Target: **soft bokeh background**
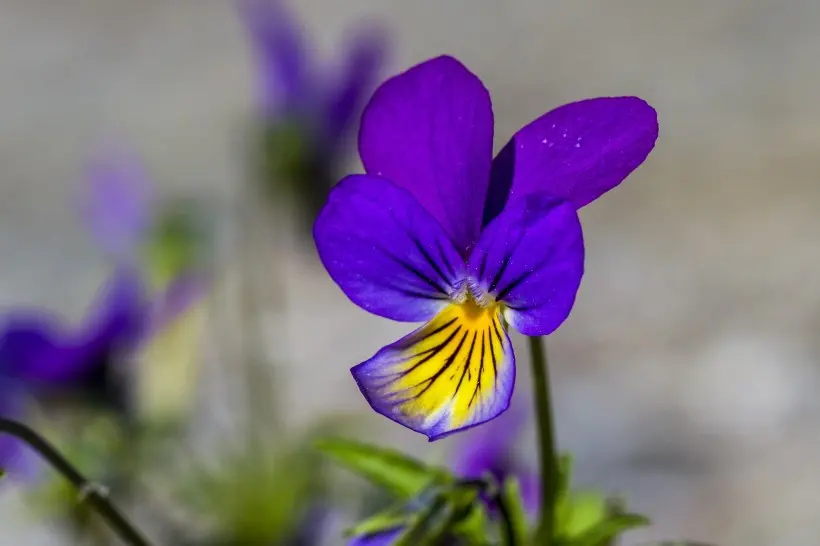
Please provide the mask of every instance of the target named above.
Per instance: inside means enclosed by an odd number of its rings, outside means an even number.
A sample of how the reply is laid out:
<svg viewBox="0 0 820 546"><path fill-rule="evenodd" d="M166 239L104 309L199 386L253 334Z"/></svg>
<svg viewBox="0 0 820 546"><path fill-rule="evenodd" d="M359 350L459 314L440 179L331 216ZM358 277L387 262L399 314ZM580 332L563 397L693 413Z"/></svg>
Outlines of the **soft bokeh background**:
<svg viewBox="0 0 820 546"><path fill-rule="evenodd" d="M624 492L635 509L653 515L655 527L629 535L626 545L654 538L685 537L727 546L803 546L820 537L820 376L820 216L815 212L820 204L820 75L815 66L820 54L820 4L812 0L568 1L416 0L299 0L294 3L328 60L343 28L367 16L381 18L394 34L389 73L443 52L456 55L483 79L493 95L499 146L520 126L555 105L588 96L637 94L659 111L661 136L651 158L621 188L582 211L588 247L587 273L574 314L550 341L560 443L577 454L579 483ZM251 66L245 39L230 2L211 0L0 0L0 304L41 303L76 316L103 276L104 264L78 226L72 206L86 157L111 137L131 143L166 191L189 190L212 203L216 221L229 224L232 197L243 174L241 132L253 99ZM347 369L407 329L370 316L350 304L308 253L292 243L276 247L287 283L284 324L270 333L272 352L286 361L287 417L293 427L325 412L360 411L370 433L435 459L454 445L450 439L434 445L369 413ZM59 544L55 534L25 515L17 493L0 494L0 544ZM528 389L526 365L518 389Z"/></svg>

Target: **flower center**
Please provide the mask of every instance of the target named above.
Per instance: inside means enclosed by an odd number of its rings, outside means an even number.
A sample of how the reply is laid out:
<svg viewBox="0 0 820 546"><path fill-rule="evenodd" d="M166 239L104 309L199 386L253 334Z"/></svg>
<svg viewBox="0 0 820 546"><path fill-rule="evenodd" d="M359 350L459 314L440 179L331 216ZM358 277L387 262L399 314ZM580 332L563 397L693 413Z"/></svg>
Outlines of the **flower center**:
<svg viewBox="0 0 820 546"><path fill-rule="evenodd" d="M496 301L494 297L484 289L480 285L474 278L468 277L456 283L455 289L450 296L453 302L461 306L464 310L466 317L471 317L476 318L481 314L488 310L493 310L496 306Z"/></svg>

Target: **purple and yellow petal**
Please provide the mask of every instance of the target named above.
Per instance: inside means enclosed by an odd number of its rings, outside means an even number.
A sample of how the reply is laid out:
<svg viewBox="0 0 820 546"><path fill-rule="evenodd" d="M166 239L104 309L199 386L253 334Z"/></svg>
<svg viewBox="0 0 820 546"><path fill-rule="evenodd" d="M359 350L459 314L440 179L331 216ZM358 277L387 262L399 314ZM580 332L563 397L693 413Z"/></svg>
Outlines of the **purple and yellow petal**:
<svg viewBox="0 0 820 546"><path fill-rule="evenodd" d="M619 184L644 161L655 145L658 134L658 123L656 111L642 99L635 97L610 97L590 99L564 105L547 113L518 131L493 161L491 185L484 217L485 225L500 212L509 196L516 198L535 192L545 192L570 201L579 209Z"/></svg>
<svg viewBox="0 0 820 546"><path fill-rule="evenodd" d="M426 435L431 441L493 419L507 409L512 395L515 377L515 366L513 349L497 305L481 308L469 298L465 303L449 305L429 323L397 342L384 348L369 360L353 368L352 372L362 392L375 411L415 431Z"/></svg>
<svg viewBox="0 0 820 546"><path fill-rule="evenodd" d="M363 113L359 138L359 152L368 174L382 176L410 191L421 204L438 220L460 251L466 252L478 238L489 179L492 154L493 116L489 93L480 80L455 58L442 56L420 64L388 80L377 89Z"/></svg>
<svg viewBox="0 0 820 546"><path fill-rule="evenodd" d="M456 291L456 283L464 275L465 263L436 220L422 208L409 192L382 178L366 175L352 175L340 182L332 191L314 226L314 236L318 253L329 274L353 302L369 312L398 321L420 322L431 319L449 304L449 296Z"/></svg>
<svg viewBox="0 0 820 546"><path fill-rule="evenodd" d="M574 303L584 270L584 246L580 222L574 206L568 202L540 192L515 200L484 231L468 262L469 273L476 278L480 288L502 304L506 320L514 328L523 334L531 336L551 334L567 317Z"/></svg>

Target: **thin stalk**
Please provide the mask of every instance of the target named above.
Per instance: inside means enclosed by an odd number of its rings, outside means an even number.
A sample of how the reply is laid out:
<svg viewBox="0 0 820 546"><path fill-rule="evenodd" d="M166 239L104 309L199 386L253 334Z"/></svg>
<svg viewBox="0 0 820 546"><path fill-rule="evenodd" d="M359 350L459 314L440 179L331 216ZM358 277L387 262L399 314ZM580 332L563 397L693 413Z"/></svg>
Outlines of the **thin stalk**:
<svg viewBox="0 0 820 546"><path fill-rule="evenodd" d="M73 485L77 491L80 501L88 503L110 526L115 533L126 543L132 546L150 546L149 542L113 503L108 497L107 491L103 487L88 480L55 448L34 430L23 424L10 419L0 418L0 433L8 434L17 438L25 443L36 452Z"/></svg>
<svg viewBox="0 0 820 546"><path fill-rule="evenodd" d="M552 546L554 539L555 506L557 487L557 456L555 442L547 356L544 341L539 337L530 337L528 341L531 355L532 377L538 434L538 439L541 481L540 486L541 500L540 513L535 537L537 546Z"/></svg>

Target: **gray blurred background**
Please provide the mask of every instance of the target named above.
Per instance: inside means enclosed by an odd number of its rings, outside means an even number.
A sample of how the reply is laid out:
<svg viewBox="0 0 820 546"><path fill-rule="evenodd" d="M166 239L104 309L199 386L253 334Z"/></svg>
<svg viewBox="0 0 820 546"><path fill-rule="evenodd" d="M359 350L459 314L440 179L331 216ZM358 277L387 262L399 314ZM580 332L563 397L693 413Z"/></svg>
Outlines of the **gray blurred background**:
<svg viewBox="0 0 820 546"><path fill-rule="evenodd" d="M820 36L820 3L810 0L625 0L551 1L435 0L300 0L293 2L329 62L343 29L366 16L383 20L395 34L388 73L445 52L457 56L482 78L494 97L498 147L521 125L556 105L585 97L634 94L647 99L659 112L661 134L651 158L621 188L582 211L587 246L587 272L573 316L549 341L561 445L576 452L579 483L624 493L634 508L654 516L654 527L628 535L626 545L651 539L687 537L726 546L809 546L820 538L820 291L820 122ZM247 44L230 1L207 0L0 0L0 304L43 303L76 315L104 274L103 264L77 223L73 202L87 156L109 138L132 144L165 190L190 190L213 202L216 214L228 216L230 198L242 173L241 126L251 107L253 82ZM287 277L287 316L274 350L287 360L288 416L295 425L325 412L359 411L382 437L434 459L451 446L448 440L434 444L370 414L347 369L408 329L368 315L347 301L311 256L292 245L278 252ZM0 495L0 544L52 545L60 542L25 514L14 490ZM526 366L521 366L520 392L529 388Z"/></svg>

